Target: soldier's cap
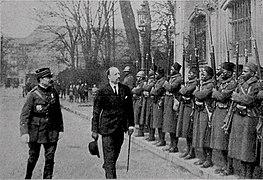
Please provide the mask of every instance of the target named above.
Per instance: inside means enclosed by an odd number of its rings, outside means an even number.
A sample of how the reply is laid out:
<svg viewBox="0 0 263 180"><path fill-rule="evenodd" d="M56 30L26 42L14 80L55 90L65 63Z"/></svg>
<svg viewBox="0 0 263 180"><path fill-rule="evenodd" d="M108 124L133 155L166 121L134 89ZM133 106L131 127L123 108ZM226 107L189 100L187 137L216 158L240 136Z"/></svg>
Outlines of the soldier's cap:
<svg viewBox="0 0 263 180"><path fill-rule="evenodd" d="M130 66L126 66L123 71L126 72L130 72Z"/></svg>
<svg viewBox="0 0 263 180"><path fill-rule="evenodd" d="M181 67L181 65L179 63L175 62L172 66L175 70L180 71Z"/></svg>
<svg viewBox="0 0 263 180"><path fill-rule="evenodd" d="M157 69L157 73L163 76L164 76L164 69L161 67L160 67Z"/></svg>
<svg viewBox="0 0 263 180"><path fill-rule="evenodd" d="M91 155L97 155L98 158L100 158L100 156L98 146L97 141L93 140L95 141L93 141L88 144L88 148Z"/></svg>
<svg viewBox="0 0 263 180"><path fill-rule="evenodd" d="M198 73L198 69L195 67L191 67L189 71L189 72L193 72L191 73L197 74Z"/></svg>
<svg viewBox="0 0 263 180"><path fill-rule="evenodd" d="M139 71L136 75L136 77L145 77L145 72L143 71Z"/></svg>
<svg viewBox="0 0 263 180"><path fill-rule="evenodd" d="M225 70L233 72L235 69L235 64L231 62L224 62L224 64L223 62L221 66L223 70L224 68Z"/></svg>
<svg viewBox="0 0 263 180"><path fill-rule="evenodd" d="M49 77L51 78L53 75L50 70L49 68L41 68L35 71L38 79L40 78Z"/></svg>
<svg viewBox="0 0 263 180"><path fill-rule="evenodd" d="M255 73L256 71L257 73L257 65L251 62L249 62L244 65L249 68L251 71Z"/></svg>

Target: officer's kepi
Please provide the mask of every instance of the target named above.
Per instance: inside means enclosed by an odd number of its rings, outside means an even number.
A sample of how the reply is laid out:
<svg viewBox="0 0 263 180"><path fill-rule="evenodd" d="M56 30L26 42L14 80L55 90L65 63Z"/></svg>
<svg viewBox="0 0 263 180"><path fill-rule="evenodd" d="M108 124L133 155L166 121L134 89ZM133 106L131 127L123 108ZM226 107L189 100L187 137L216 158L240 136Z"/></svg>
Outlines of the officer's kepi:
<svg viewBox="0 0 263 180"><path fill-rule="evenodd" d="M50 79L53 75L50 70L49 68L43 68L36 70L37 79L38 78L50 77Z"/></svg>

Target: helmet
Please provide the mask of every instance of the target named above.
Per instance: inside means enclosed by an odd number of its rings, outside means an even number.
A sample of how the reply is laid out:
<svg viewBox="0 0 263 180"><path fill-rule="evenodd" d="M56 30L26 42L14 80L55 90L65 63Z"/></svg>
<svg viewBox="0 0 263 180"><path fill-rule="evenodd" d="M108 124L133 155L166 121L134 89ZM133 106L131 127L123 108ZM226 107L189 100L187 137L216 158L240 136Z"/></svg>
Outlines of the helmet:
<svg viewBox="0 0 263 180"><path fill-rule="evenodd" d="M136 75L136 77L145 77L145 75L144 71L139 71Z"/></svg>
<svg viewBox="0 0 263 180"><path fill-rule="evenodd" d="M130 66L126 66L123 71L126 72L130 72Z"/></svg>

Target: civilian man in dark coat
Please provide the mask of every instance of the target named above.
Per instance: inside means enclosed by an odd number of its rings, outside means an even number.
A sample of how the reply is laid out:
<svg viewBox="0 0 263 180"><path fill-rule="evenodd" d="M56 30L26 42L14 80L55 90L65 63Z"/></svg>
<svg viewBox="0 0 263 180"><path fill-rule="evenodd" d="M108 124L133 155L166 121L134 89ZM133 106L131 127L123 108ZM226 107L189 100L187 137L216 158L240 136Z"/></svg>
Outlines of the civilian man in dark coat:
<svg viewBox="0 0 263 180"><path fill-rule="evenodd" d="M38 159L40 151L41 143L44 147L45 151L45 163L43 177L45 179L51 179L52 177L54 165L54 157L57 145L58 140L62 137L63 133L63 122L59 99L59 97L56 91L53 87L51 83L52 75L49 68L43 68L36 71L37 76L39 85L32 89L29 93L26 101L22 109L20 119L20 123L21 141L27 143L29 147L29 156L25 179L31 179L33 171Z"/></svg>
<svg viewBox="0 0 263 180"><path fill-rule="evenodd" d="M98 90L97 94L94 101L93 113L92 124L92 137L97 140L100 133L102 137L102 145L104 158L104 162L103 167L105 170L105 174L107 179L117 178L116 171L116 163L123 143L124 137L124 132L128 131L128 134L131 135L134 130L134 121L133 108L132 95L129 87L120 83L120 72L116 67L112 67L107 70L107 76L109 83L102 88Z"/></svg>

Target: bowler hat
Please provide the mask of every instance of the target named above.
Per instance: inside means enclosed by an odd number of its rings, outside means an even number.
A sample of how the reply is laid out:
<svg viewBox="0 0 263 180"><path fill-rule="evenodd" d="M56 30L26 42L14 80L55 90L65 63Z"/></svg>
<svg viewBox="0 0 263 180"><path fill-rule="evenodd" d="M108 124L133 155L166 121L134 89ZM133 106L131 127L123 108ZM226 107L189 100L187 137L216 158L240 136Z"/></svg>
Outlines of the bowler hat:
<svg viewBox="0 0 263 180"><path fill-rule="evenodd" d="M38 79L41 78L48 77L52 77L53 74L51 72L49 68L41 68L37 70L36 69L36 74Z"/></svg>
<svg viewBox="0 0 263 180"><path fill-rule="evenodd" d="M97 141L93 141L89 143L88 146L89 151L91 155L97 155L99 159L100 157L98 146Z"/></svg>

